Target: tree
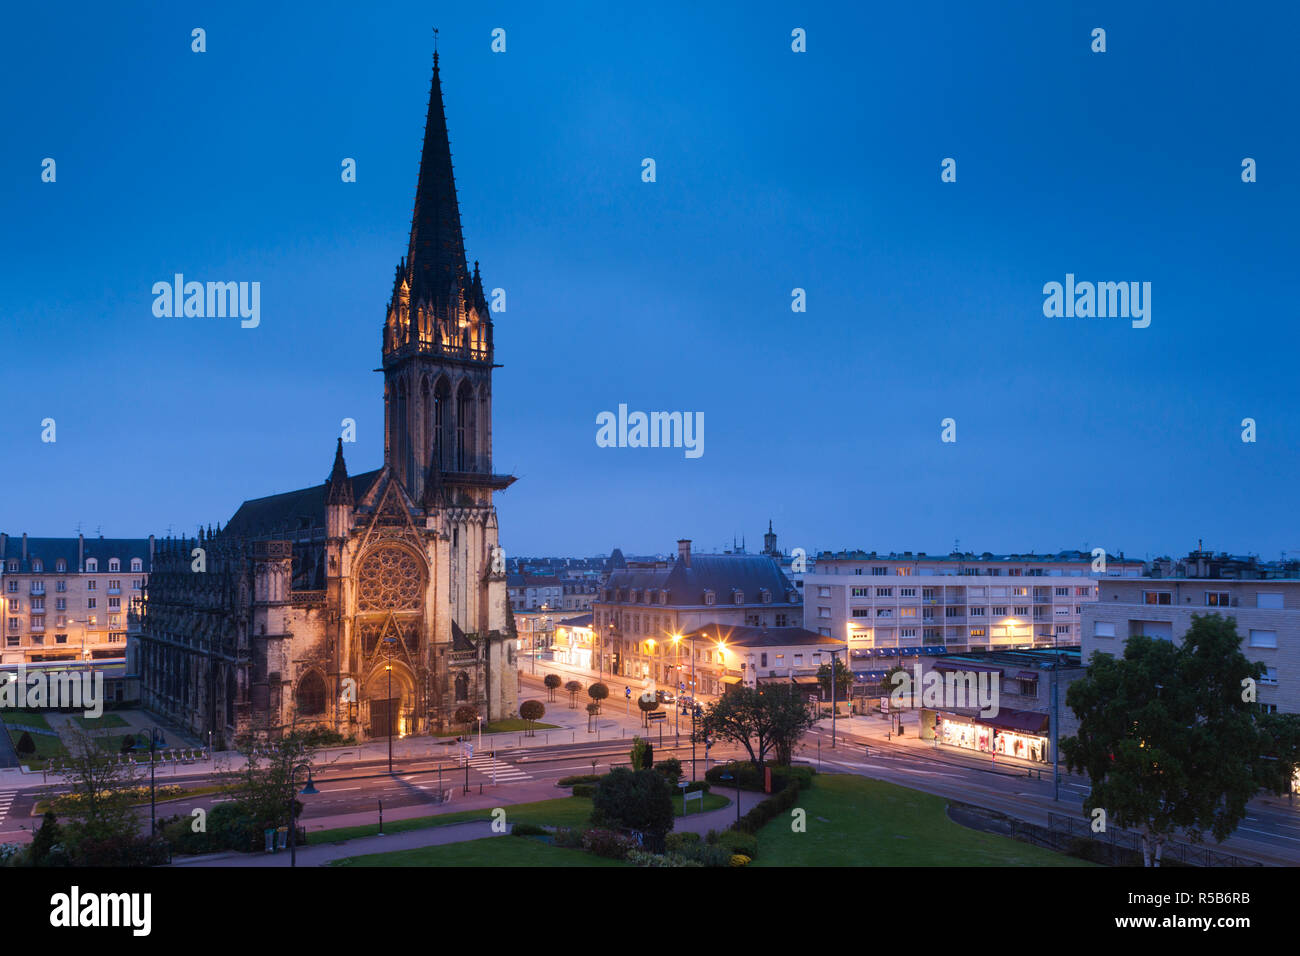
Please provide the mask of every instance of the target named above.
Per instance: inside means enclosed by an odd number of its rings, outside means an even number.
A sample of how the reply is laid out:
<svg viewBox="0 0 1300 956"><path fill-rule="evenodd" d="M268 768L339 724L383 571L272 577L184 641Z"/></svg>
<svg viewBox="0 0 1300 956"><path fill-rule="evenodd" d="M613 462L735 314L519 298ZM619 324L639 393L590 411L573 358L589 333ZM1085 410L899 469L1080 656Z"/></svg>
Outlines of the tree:
<svg viewBox="0 0 1300 956"><path fill-rule="evenodd" d="M635 735L629 756L631 765L633 770L644 770L653 768L653 747L649 741Z"/></svg>
<svg viewBox="0 0 1300 956"><path fill-rule="evenodd" d="M560 687L562 682L558 674L547 674L544 678L544 686L548 689L549 701L553 702L555 698L555 690Z"/></svg>
<svg viewBox="0 0 1300 956"><path fill-rule="evenodd" d="M592 823L599 827L613 827L639 831L644 835L647 848L654 852L663 852L666 834L672 829L674 822L671 788L666 778L653 770L646 769L633 771L621 767L614 769L598 783L593 798Z"/></svg>
<svg viewBox="0 0 1300 956"><path fill-rule="evenodd" d="M64 828L67 832L67 841L76 857L85 844L113 845L133 842L139 837L140 821L133 804L135 797L131 791L137 785L138 771L134 765L120 763L116 755L100 748L89 734L70 726L73 738L69 748L65 777L69 785L70 805L76 808L68 813L73 818Z"/></svg>
<svg viewBox="0 0 1300 956"><path fill-rule="evenodd" d="M29 732L23 731L15 748L17 753L22 756L32 756L36 751L36 747L34 741Z"/></svg>
<svg viewBox="0 0 1300 956"><path fill-rule="evenodd" d="M762 691L740 685L709 705L702 720L697 722L696 740L702 742L715 738L730 740L744 747L755 764L762 766L772 752L778 764L789 764L794 746L804 733L816 724L817 716L809 707L794 684L775 684Z"/></svg>
<svg viewBox="0 0 1300 956"><path fill-rule="evenodd" d="M588 694L592 701L596 703L598 708L597 712L599 712L600 703L609 697L609 688L603 683L598 682L590 685L588 689Z"/></svg>
<svg viewBox="0 0 1300 956"><path fill-rule="evenodd" d="M520 706L519 710L520 716L528 722L528 726L527 735L531 736L535 735L532 726L533 722L539 720L544 716L545 708L543 704L539 701L530 699L523 702Z"/></svg>
<svg viewBox="0 0 1300 956"><path fill-rule="evenodd" d="M598 715L600 711L599 704L593 701L587 704L586 709L588 716L588 732L591 732L593 719Z"/></svg>
<svg viewBox="0 0 1300 956"><path fill-rule="evenodd" d="M643 724L648 730L648 714L659 709L660 704L653 694L643 695L638 698L638 706L643 716Z"/></svg>
<svg viewBox="0 0 1300 956"><path fill-rule="evenodd" d="M469 732L473 724L477 721L478 715L477 709L473 706L468 704L457 707L452 717L456 723L464 725L466 734Z"/></svg>
<svg viewBox="0 0 1300 956"><path fill-rule="evenodd" d="M34 835L32 843L29 849L28 860L30 865L40 867L48 864L53 848L62 842L63 837L61 829L52 810L47 810L43 817L41 826Z"/></svg>
<svg viewBox="0 0 1300 956"><path fill-rule="evenodd" d="M135 747L135 736L128 734L123 737L121 744L120 752L124 754L132 752Z"/></svg>
<svg viewBox="0 0 1300 956"><path fill-rule="evenodd" d="M834 699L838 702L848 701L854 678L851 671L844 662L836 658L834 662L836 677L834 693ZM823 699L828 701L832 699L831 680L831 664L822 664L817 671L817 677L822 689Z"/></svg>
<svg viewBox="0 0 1300 956"><path fill-rule="evenodd" d="M564 684L564 689L570 694L570 709L576 709L576 696L583 688L582 684L576 680L571 680Z"/></svg>
<svg viewBox="0 0 1300 956"><path fill-rule="evenodd" d="M1265 669L1242 655L1234 621L1213 614L1195 616L1181 644L1138 635L1127 640L1123 657L1095 654L1085 676L1072 684L1065 699L1079 720L1079 733L1060 742L1067 767L1088 774L1092 790L1084 803L1085 814L1104 809L1107 824L1137 830L1142 838L1144 865L1159 867L1165 843L1180 829L1195 843L1208 831L1221 843L1245 818L1246 803L1263 788L1284 793L1300 739L1293 721L1262 720L1252 690Z"/></svg>

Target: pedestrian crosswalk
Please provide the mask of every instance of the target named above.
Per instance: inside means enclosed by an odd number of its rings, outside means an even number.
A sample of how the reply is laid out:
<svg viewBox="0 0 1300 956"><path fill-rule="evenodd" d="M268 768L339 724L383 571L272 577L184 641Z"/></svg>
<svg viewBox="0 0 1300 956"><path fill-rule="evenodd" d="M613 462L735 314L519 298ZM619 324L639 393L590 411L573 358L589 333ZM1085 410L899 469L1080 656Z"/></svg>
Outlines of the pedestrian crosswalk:
<svg viewBox="0 0 1300 956"><path fill-rule="evenodd" d="M16 791L8 790L10 791L0 791L0 825L4 822L9 810L16 795Z"/></svg>
<svg viewBox="0 0 1300 956"><path fill-rule="evenodd" d="M495 779L499 782L513 782L533 779L532 775L527 773L512 765L488 756L471 757L468 762L471 768L482 774L491 778L495 774Z"/></svg>

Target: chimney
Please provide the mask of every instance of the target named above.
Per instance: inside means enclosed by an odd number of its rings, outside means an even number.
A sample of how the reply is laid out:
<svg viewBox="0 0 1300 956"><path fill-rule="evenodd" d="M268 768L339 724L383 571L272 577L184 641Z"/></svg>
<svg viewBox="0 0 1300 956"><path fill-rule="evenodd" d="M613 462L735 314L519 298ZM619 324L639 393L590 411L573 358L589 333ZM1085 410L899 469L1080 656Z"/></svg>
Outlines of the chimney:
<svg viewBox="0 0 1300 956"><path fill-rule="evenodd" d="M680 561L689 569L690 565L691 539L679 539L677 543L678 545L678 556Z"/></svg>

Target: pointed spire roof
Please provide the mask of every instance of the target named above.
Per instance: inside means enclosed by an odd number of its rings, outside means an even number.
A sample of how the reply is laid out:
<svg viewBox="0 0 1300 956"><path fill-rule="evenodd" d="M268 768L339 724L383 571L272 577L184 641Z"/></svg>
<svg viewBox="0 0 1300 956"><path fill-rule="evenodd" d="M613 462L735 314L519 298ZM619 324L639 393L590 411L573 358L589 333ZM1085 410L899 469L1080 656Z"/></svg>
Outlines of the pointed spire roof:
<svg viewBox="0 0 1300 956"><path fill-rule="evenodd" d="M331 473L327 482L327 492L326 503L330 505L350 505L354 504L352 484L348 476L342 448L342 437L338 438L335 457Z"/></svg>
<svg viewBox="0 0 1300 956"><path fill-rule="evenodd" d="M466 256L454 180L437 55L435 51L424 139L407 256L407 273L410 278L410 300L413 306L428 301L441 313L446 306L452 287L468 293Z"/></svg>

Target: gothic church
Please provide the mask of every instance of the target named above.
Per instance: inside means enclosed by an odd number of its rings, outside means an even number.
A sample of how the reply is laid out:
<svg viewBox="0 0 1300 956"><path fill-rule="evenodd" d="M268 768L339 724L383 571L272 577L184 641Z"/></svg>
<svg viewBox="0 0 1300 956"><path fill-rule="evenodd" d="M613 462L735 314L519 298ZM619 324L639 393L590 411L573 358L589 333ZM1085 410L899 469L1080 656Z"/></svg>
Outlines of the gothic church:
<svg viewBox="0 0 1300 956"><path fill-rule="evenodd" d="M318 727L362 739L449 729L459 706L472 705L486 721L511 716L518 706L516 651L493 496L515 480L491 469L493 326L479 270L467 268L436 54L407 256L398 265L382 333L385 416L384 465L378 470L349 476L340 439L329 476L323 485L244 502L225 527L161 543L147 587L143 612L132 621L131 652L145 706L222 747L241 737L272 737L288 729Z"/></svg>

